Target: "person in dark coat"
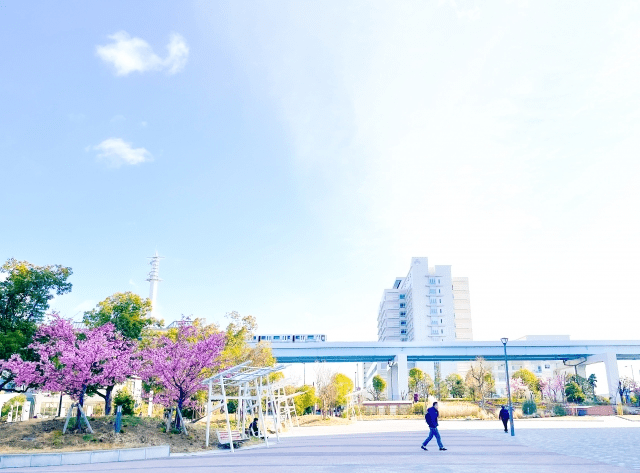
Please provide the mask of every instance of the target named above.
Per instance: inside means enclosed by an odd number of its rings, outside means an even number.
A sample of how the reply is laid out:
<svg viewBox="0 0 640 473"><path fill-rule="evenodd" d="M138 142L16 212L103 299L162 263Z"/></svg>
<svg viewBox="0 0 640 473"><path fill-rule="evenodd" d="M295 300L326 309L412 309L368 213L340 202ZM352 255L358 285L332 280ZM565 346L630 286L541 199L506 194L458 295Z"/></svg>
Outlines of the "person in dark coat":
<svg viewBox="0 0 640 473"><path fill-rule="evenodd" d="M507 424L509 420L510 416L508 411L504 405L502 405L499 414L499 418L502 422L504 426L504 432L508 432Z"/></svg>
<svg viewBox="0 0 640 473"><path fill-rule="evenodd" d="M249 427L251 435L256 436L260 435L259 434L258 422L258 418L254 418L252 423L251 423Z"/></svg>
<svg viewBox="0 0 640 473"><path fill-rule="evenodd" d="M435 437L439 447L439 450L443 451L447 450L442 444L440 435L437 428L438 426L438 403L434 401L432 407L428 408L427 412L425 415L425 419L430 429L429 435L422 444L421 447L423 450L427 451L426 445L430 442L433 437Z"/></svg>

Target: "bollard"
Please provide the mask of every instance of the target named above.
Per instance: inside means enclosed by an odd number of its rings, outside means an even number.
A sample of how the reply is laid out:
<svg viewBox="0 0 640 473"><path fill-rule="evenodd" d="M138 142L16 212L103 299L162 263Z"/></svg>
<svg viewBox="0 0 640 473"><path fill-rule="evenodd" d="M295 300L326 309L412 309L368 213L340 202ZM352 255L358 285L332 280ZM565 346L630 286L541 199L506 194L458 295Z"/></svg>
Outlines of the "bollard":
<svg viewBox="0 0 640 473"><path fill-rule="evenodd" d="M117 409L115 423L115 433L120 433L120 432L122 425L122 406L118 404Z"/></svg>

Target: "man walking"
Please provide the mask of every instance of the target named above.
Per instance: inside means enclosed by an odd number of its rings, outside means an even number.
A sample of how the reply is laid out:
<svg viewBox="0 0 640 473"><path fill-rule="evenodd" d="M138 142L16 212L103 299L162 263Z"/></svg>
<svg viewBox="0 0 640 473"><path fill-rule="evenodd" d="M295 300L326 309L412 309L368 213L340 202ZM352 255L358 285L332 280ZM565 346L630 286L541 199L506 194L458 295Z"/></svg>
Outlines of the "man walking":
<svg viewBox="0 0 640 473"><path fill-rule="evenodd" d="M508 411L504 405L502 405L499 414L499 418L502 422L504 426L504 432L508 432L507 426L510 416Z"/></svg>
<svg viewBox="0 0 640 473"><path fill-rule="evenodd" d="M432 407L428 408L427 412L425 415L425 419L430 429L429 435L422 444L421 447L423 450L427 451L426 445L430 442L433 437L435 436L440 451L448 450L442 444L440 435L437 428L438 426L438 402L434 402Z"/></svg>

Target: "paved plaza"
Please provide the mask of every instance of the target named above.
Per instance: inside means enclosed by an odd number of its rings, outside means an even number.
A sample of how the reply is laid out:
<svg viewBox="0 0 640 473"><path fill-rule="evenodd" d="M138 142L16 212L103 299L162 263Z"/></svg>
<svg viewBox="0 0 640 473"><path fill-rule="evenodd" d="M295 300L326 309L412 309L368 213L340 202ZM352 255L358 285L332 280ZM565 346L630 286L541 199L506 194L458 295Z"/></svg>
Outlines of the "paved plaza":
<svg viewBox="0 0 640 473"><path fill-rule="evenodd" d="M291 472L402 472L430 470L440 472L535 472L590 473L640 471L640 450L637 446L640 433L640 423L617 418L568 418L563 420L545 419L521 421L516 423L516 438L504 433L497 421L443 421L440 429L447 452L439 452L434 439L429 445L429 452L424 452L419 447L426 434L424 422L410 420L368 421L337 427L304 427L282 437L279 443L272 442L270 448L238 449L235 454L221 450L210 454L182 455L162 460L7 470L14 472L110 472L119 470L131 473L170 473L187 470L191 473L210 472L243 472L250 471L258 473Z"/></svg>

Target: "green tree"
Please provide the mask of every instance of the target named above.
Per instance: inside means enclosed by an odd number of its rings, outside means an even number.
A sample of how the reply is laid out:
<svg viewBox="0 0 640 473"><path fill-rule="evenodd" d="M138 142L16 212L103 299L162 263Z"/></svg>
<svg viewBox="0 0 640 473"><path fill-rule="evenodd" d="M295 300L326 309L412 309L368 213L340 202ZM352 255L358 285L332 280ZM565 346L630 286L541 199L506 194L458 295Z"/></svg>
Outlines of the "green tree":
<svg viewBox="0 0 640 473"><path fill-rule="evenodd" d="M465 394L466 389L463 378L457 373L453 373L446 377L445 381L451 397L456 398L463 398Z"/></svg>
<svg viewBox="0 0 640 473"><path fill-rule="evenodd" d="M21 353L30 342L36 325L43 320L45 313L49 307L49 301L56 295L62 295L71 291L72 284L66 281L72 273L71 269L60 265L36 266L28 262L9 259L0 268L0 274L5 274L4 278L0 277L0 359L6 359L15 353Z"/></svg>
<svg viewBox="0 0 640 473"><path fill-rule="evenodd" d="M115 406L122 406L122 411L123 415L134 415L135 401L130 391L125 387L115 395L114 402Z"/></svg>
<svg viewBox="0 0 640 473"><path fill-rule="evenodd" d="M372 381L372 385L373 389L372 389L371 393L375 401L376 400L382 400L384 391L386 388L386 383L384 379L379 375L375 375Z"/></svg>
<svg viewBox="0 0 640 473"><path fill-rule="evenodd" d="M140 339L144 329L148 327L162 327L164 321L155 319L149 316L152 308L150 299L142 297L131 292L116 293L99 303L96 308L84 313L83 322L90 327L96 327L111 322L115 327L126 339Z"/></svg>
<svg viewBox="0 0 640 473"><path fill-rule="evenodd" d="M434 385L433 381L428 373L424 373L421 369L417 368L412 368L409 372L409 388L413 391L418 393L420 398L422 398L426 404L428 397L431 392Z"/></svg>
<svg viewBox="0 0 640 473"><path fill-rule="evenodd" d="M155 319L149 316L152 308L151 301L131 292L116 293L102 301L93 309L84 313L83 322L89 327L93 328L112 323L117 331L121 333L125 339L136 340L141 339L144 330L149 327L162 327L163 321ZM106 386L104 393L96 389L89 390L88 394L96 394L105 400L105 415L110 415L112 408L112 394L116 384Z"/></svg>
<svg viewBox="0 0 640 473"><path fill-rule="evenodd" d="M7 359L14 354L19 354L24 360L30 360L32 357L27 347L31 342L38 323L42 321L46 312L49 308L49 302L56 295L62 295L70 292L73 285L66 280L73 274L71 268L59 265L37 266L25 261L18 261L12 258L6 261L0 268L0 360ZM0 390L5 388L14 377L9 373L5 372L0 382Z"/></svg>
<svg viewBox="0 0 640 473"><path fill-rule="evenodd" d="M539 380L534 373L527 369L521 368L523 369L518 370L513 373L512 378L520 378L527 387L531 393L538 394L540 390Z"/></svg>
<svg viewBox="0 0 640 473"><path fill-rule="evenodd" d="M584 394L582 389L579 384L574 381L570 381L565 387L566 398L570 402L580 403L584 402L586 397Z"/></svg>
<svg viewBox="0 0 640 473"><path fill-rule="evenodd" d="M353 391L354 385L353 381L347 376L341 373L335 373L332 378L332 383L335 384L337 393L336 401L336 405L341 406L346 406L347 402L347 394Z"/></svg>
<svg viewBox="0 0 640 473"><path fill-rule="evenodd" d="M317 398L315 392L315 387L308 385L304 385L300 390L304 393L299 395L294 398L294 402L296 409L296 413L300 415L312 413L313 408L317 401Z"/></svg>
<svg viewBox="0 0 640 473"><path fill-rule="evenodd" d="M446 381L442 380L444 381L440 381L440 386L439 391L441 398L441 399L450 397L450 392L447 385Z"/></svg>

